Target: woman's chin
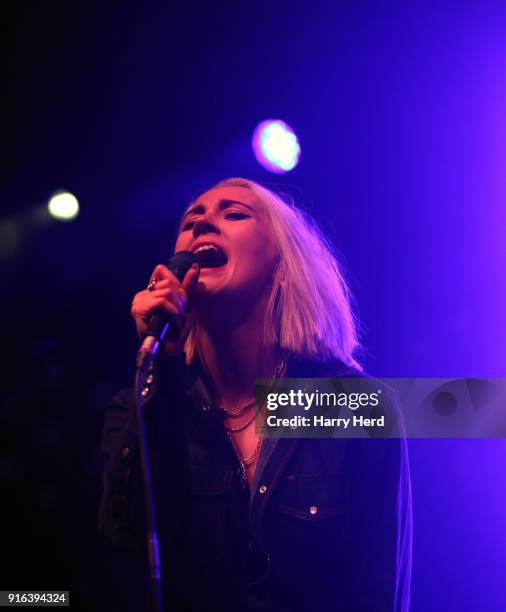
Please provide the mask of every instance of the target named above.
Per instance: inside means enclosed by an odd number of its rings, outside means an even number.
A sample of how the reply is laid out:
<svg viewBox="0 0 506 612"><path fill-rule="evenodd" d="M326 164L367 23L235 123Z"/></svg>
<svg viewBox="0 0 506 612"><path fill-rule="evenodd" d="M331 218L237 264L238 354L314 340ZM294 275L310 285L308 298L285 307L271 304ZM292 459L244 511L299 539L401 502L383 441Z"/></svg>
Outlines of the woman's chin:
<svg viewBox="0 0 506 612"><path fill-rule="evenodd" d="M218 268L201 268L200 270L198 282L198 290L207 293L215 293L223 289L226 285L226 280L224 277L225 266Z"/></svg>
<svg viewBox="0 0 506 612"><path fill-rule="evenodd" d="M218 295L223 290L225 286L223 282L219 282L219 280L210 273L209 274L201 272L199 278L197 286L197 294L201 297L209 297Z"/></svg>

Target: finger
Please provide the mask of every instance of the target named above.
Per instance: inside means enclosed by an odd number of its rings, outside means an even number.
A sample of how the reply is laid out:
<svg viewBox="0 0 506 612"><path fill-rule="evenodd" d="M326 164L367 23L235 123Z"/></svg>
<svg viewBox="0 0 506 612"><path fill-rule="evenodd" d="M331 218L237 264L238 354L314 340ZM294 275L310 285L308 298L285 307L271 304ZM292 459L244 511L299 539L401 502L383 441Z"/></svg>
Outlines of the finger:
<svg viewBox="0 0 506 612"><path fill-rule="evenodd" d="M151 300L150 307L149 311L145 312L145 316L149 319L155 312L159 311L163 311L168 315L170 319L178 321L181 319L183 312L178 306L171 301L162 296Z"/></svg>
<svg viewBox="0 0 506 612"><path fill-rule="evenodd" d="M189 289L194 285L196 280L198 277L200 270L198 263L194 263L187 272L181 284L183 288L188 293Z"/></svg>
<svg viewBox="0 0 506 612"><path fill-rule="evenodd" d="M186 274L182 282L181 286L185 293L187 297L187 310L191 311L193 308L193 300L199 276L200 268L198 263L194 263Z"/></svg>
<svg viewBox="0 0 506 612"><path fill-rule="evenodd" d="M149 323L153 315L159 312L163 312L179 332L185 323L184 314L172 303L163 298L159 298L150 304L149 310L136 308L132 307L132 313L135 323L137 333L141 339L149 330Z"/></svg>
<svg viewBox="0 0 506 612"><path fill-rule="evenodd" d="M186 294L181 287L175 288L171 286L167 288L154 289L156 290L149 292L147 296L145 296L146 301L151 300L151 298L165 298L175 304L182 313L186 306L187 299Z"/></svg>
<svg viewBox="0 0 506 612"><path fill-rule="evenodd" d="M160 279L156 280L155 285L151 291L168 288L171 287L179 286L180 282L175 279L165 278Z"/></svg>
<svg viewBox="0 0 506 612"><path fill-rule="evenodd" d="M181 286L182 284L179 280L166 266L158 265L152 273L150 283L154 283L154 284L149 291L153 291L155 289L164 288L170 286ZM185 279L189 274L189 279L192 279L194 274L196 274L198 278L199 270L199 266L197 262L194 262L186 274Z"/></svg>
<svg viewBox="0 0 506 612"><path fill-rule="evenodd" d="M173 281L170 279L164 279L158 282L157 282L155 287L151 289L146 289L143 293L144 299L148 299L152 296L157 296L163 295L181 304L182 309L186 307L187 299L187 294L181 285L177 280Z"/></svg>
<svg viewBox="0 0 506 612"><path fill-rule="evenodd" d="M140 313L142 312L145 317L150 316L157 307L160 299L165 300L173 305L180 314L184 312L186 305L186 296L181 294L178 290L170 288L168 289L163 289L150 292L145 292L138 300L134 301L133 307Z"/></svg>
<svg viewBox="0 0 506 612"><path fill-rule="evenodd" d="M173 281L170 279L163 279L155 283L157 284L152 289L148 289L144 290L147 291L152 295L156 294L156 291L162 290L167 291L172 291L176 295L183 299L183 300L186 305L187 297L187 292L183 286L178 280ZM169 295L169 293L166 294Z"/></svg>
<svg viewBox="0 0 506 612"><path fill-rule="evenodd" d="M155 267L151 276L151 279L155 279L157 283L164 279L172 280L178 282L179 282L177 278L165 265L160 264Z"/></svg>
<svg viewBox="0 0 506 612"><path fill-rule="evenodd" d="M132 303L131 310L132 317L140 317L144 320L148 320L159 307L160 303L166 302L171 303L179 315L183 315L186 304L186 298L173 289L167 289L163 290L157 290L149 292L145 291L136 294Z"/></svg>

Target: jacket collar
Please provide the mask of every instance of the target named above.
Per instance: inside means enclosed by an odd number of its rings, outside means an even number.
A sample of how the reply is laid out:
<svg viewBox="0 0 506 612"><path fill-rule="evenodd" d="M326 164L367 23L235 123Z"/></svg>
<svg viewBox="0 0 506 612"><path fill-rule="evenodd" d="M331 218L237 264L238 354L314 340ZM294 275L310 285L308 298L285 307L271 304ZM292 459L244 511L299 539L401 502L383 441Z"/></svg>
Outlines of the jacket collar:
<svg viewBox="0 0 506 612"><path fill-rule="evenodd" d="M362 375L359 371L337 359L322 361L299 354L291 353L288 359L286 378L316 378L353 376ZM212 400L209 385L202 367L199 361L196 360L188 366L187 389L187 393L191 396L197 397L204 403L212 404Z"/></svg>
<svg viewBox="0 0 506 612"><path fill-rule="evenodd" d="M363 375L362 373L337 359L322 361L298 354L292 354L289 356L285 378L331 378ZM188 366L187 383L186 392L193 402L200 406L206 405L212 408L213 402L210 387L200 362L197 360Z"/></svg>

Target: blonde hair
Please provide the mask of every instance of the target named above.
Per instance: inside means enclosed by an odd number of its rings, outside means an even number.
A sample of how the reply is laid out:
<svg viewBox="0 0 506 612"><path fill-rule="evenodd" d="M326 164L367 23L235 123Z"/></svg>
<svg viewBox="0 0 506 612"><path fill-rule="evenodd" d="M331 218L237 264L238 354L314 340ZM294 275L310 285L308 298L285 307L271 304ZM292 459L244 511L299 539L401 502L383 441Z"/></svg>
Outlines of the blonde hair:
<svg viewBox="0 0 506 612"><path fill-rule="evenodd" d="M240 178L230 178L220 182L211 189L232 186L247 188L254 192L267 216L279 257L268 301L264 332L264 342L268 345L274 345L291 352L323 360L338 359L349 366L362 370L361 366L354 355L360 347L357 334L357 322L351 307L352 297L340 266L329 243L311 218L295 206L293 202L251 180ZM196 351L195 327L190 332L185 344L185 350L188 362L192 362Z"/></svg>

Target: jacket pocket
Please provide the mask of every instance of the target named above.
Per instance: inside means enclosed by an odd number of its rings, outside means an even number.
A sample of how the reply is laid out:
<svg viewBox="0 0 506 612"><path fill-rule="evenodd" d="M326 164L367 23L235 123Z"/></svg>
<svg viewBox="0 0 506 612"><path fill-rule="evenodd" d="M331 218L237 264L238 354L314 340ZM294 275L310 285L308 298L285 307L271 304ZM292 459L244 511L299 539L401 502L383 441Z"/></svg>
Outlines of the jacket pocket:
<svg viewBox="0 0 506 612"><path fill-rule="evenodd" d="M347 606L340 606L339 593L346 583L346 561L349 551L349 521L348 484L344 473L324 473L288 475L280 479L276 493L272 498L272 508L264 523L266 547L272 559L271 574L273 583L278 584L287 606L292 605L295 610L352 610ZM303 606L302 601L308 601L308 607Z"/></svg>
<svg viewBox="0 0 506 612"><path fill-rule="evenodd" d="M273 509L283 514L309 522L318 522L345 512L349 496L347 482L342 471L328 474L288 475L281 479L276 497L273 501Z"/></svg>

